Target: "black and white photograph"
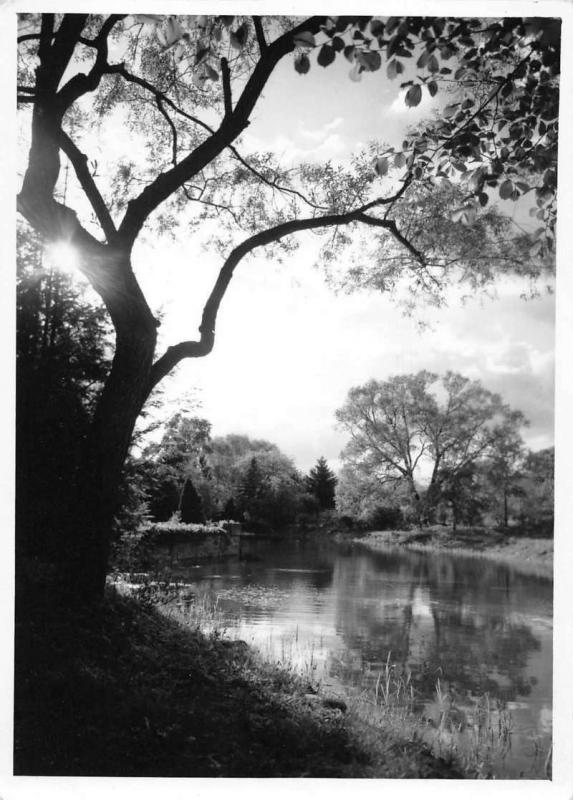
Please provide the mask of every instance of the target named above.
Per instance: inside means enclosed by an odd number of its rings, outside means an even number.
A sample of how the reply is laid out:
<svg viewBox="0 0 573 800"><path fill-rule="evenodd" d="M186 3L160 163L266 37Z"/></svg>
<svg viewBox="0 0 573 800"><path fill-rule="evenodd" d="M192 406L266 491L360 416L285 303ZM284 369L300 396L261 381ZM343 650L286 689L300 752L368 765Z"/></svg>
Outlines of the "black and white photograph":
<svg viewBox="0 0 573 800"><path fill-rule="evenodd" d="M5 133L15 144L2 155L4 298L8 456L2 472L7 604L2 617L7 645L1 797L99 797L108 785L121 798L202 793L337 792L451 794L522 789L520 796L572 797L572 624L567 610L573 549L567 463L571 449L570 423L571 229L571 2L383 3L317 9L256 3L125 4L120 14L88 4L18 3L1 8Z"/></svg>

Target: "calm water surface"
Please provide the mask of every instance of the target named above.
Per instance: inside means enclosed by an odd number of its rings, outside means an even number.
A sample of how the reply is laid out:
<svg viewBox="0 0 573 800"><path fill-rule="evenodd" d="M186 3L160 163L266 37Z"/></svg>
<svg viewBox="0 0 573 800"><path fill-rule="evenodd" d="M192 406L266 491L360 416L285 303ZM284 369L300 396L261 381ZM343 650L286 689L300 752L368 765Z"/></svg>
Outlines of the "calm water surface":
<svg viewBox="0 0 573 800"><path fill-rule="evenodd" d="M471 716L478 699L487 696L490 709L504 709L512 715L508 748L494 761L495 775L502 778L545 777L544 764L551 743L552 701L552 582L521 574L509 567L482 559L390 549L375 554L362 548L304 541L243 540L241 558L198 567L182 563L177 572L217 605L230 635L243 639L279 661L292 663L318 680L342 682L374 690L389 663L397 673L410 674L419 710L438 727L441 706L436 697L437 688L461 721Z"/></svg>

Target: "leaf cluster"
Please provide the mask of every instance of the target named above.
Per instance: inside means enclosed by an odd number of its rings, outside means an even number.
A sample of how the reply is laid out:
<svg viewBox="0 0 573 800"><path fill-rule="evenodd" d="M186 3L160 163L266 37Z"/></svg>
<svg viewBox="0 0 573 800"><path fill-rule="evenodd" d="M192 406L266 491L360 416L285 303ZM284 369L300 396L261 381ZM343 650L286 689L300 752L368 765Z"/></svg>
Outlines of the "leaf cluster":
<svg viewBox="0 0 573 800"><path fill-rule="evenodd" d="M454 95L432 123L425 122L404 140L401 150L392 148L373 162L378 174L384 176L391 166L411 171L417 180L430 175L443 178L464 177L470 191L457 217L466 221L489 202L494 189L502 200L515 200L533 191L536 207L533 213L542 223L539 237L531 249L534 256L553 250L555 212L560 56L560 20L554 19L521 18L487 19L424 17L345 17L326 18L319 37L300 34L296 43L303 50L295 60L295 69L305 75L310 69L309 49L317 50L317 63L325 68L342 55L351 64L350 79L359 81L363 73L381 71L385 55L387 79L393 80L414 73L412 78L401 81L406 107L419 106L425 93L432 99L445 87Z"/></svg>

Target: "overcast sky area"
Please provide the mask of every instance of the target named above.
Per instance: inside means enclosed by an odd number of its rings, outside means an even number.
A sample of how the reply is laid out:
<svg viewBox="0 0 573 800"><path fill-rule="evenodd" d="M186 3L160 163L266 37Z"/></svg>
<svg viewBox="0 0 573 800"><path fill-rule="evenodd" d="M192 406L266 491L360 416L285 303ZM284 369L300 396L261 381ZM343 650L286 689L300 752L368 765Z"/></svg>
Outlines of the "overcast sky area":
<svg viewBox="0 0 573 800"><path fill-rule="evenodd" d="M215 349L207 358L185 362L164 387L171 408L177 408L177 398L194 389L201 404L196 413L212 421L213 435L240 433L273 441L305 471L323 454L335 469L347 436L335 426L335 410L342 405L350 388L374 378L379 380L424 369L442 373L449 369L481 381L486 388L499 393L509 405L522 411L531 422L523 437L532 450L553 445L554 299L541 282L539 297L526 301L519 296L530 287L523 281L506 279L496 287L497 297L476 296L462 304L460 289L448 290L446 308L423 310L413 319L405 318L390 296L380 293L334 294L313 264L317 241L301 238L301 247L280 267L260 254L239 266L219 312ZM404 105L397 82L391 82L381 73L365 74L360 84L350 81L343 59L326 70L314 64L308 76L297 75L288 60L270 82L240 150L270 149L287 165L303 160L344 162L372 139L399 145L407 127L432 111L428 100L413 110ZM142 246L133 261L154 307L163 309L162 337L165 344L195 337L204 303L221 262L215 255L194 250L192 240L160 246L160 250ZM508 202L504 209L528 225L528 217ZM448 101L439 94L431 103ZM430 323L430 328L420 328L419 321Z"/></svg>

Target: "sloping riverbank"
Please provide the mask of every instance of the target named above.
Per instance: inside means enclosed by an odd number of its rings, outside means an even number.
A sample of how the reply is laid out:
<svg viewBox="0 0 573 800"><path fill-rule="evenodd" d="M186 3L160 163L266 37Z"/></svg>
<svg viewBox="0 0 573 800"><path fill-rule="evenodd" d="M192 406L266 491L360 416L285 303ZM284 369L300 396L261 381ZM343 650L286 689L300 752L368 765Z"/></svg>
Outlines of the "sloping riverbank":
<svg viewBox="0 0 573 800"><path fill-rule="evenodd" d="M374 531L354 539L354 541L373 550L380 550L395 546L427 551L441 552L493 559L504 562L527 574L533 574L549 578L553 578L553 540L546 538L534 538L523 536L513 536L488 529L461 529L455 532L440 526L435 526L423 530L401 531Z"/></svg>
<svg viewBox="0 0 573 800"><path fill-rule="evenodd" d="M361 777L450 778L465 777L450 761L434 757L418 738L384 728L353 710L350 703L333 703L316 694L316 689L289 671L262 662L243 642L229 642L216 635L207 636L159 613L155 607L121 596L111 589L99 607L65 613L35 589L19 599L16 632L15 775L235 777Z"/></svg>

